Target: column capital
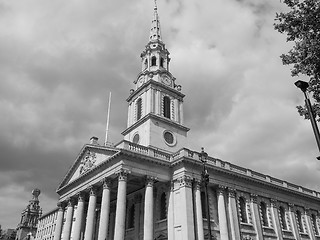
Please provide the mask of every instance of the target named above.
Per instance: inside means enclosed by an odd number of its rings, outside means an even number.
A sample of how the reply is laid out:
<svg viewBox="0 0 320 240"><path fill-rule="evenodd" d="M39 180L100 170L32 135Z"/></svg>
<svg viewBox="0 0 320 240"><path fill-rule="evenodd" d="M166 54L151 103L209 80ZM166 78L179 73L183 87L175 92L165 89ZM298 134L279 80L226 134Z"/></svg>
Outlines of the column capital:
<svg viewBox="0 0 320 240"><path fill-rule="evenodd" d="M184 176L179 179L180 187L192 187L192 181L191 177L187 176Z"/></svg>
<svg viewBox="0 0 320 240"><path fill-rule="evenodd" d="M75 203L75 199L72 197L71 197L67 199L67 207L73 207Z"/></svg>
<svg viewBox="0 0 320 240"><path fill-rule="evenodd" d="M127 177L129 173L129 171L124 169L120 169L119 171L115 173L118 177L118 181L127 181Z"/></svg>
<svg viewBox="0 0 320 240"><path fill-rule="evenodd" d="M197 190L201 190L201 188L202 182L200 180L196 179L194 181L194 189Z"/></svg>
<svg viewBox="0 0 320 240"><path fill-rule="evenodd" d="M63 211L66 205L65 202L60 202L60 200L57 204L57 205L59 209L59 211Z"/></svg>
<svg viewBox="0 0 320 240"><path fill-rule="evenodd" d="M292 212L295 205L292 203L288 203L290 213L291 212Z"/></svg>
<svg viewBox="0 0 320 240"><path fill-rule="evenodd" d="M104 189L110 189L112 184L112 183L111 179L107 178L103 178L101 181L103 188Z"/></svg>
<svg viewBox="0 0 320 240"><path fill-rule="evenodd" d="M145 180L146 186L147 187L152 187L157 179L156 177L150 176L146 176Z"/></svg>
<svg viewBox="0 0 320 240"><path fill-rule="evenodd" d="M220 185L219 185L217 189L217 194L219 195L223 195L225 191L227 188L226 186Z"/></svg>
<svg viewBox="0 0 320 240"><path fill-rule="evenodd" d="M228 188L228 197L231 198L235 198L236 196L236 189L230 188Z"/></svg>
<svg viewBox="0 0 320 240"><path fill-rule="evenodd" d="M86 195L84 191L83 193L82 191L78 193L77 192L77 196L76 194L78 201L79 202L84 202L85 200Z"/></svg>
<svg viewBox="0 0 320 240"><path fill-rule="evenodd" d="M250 194L250 199L252 203L257 203L257 199L258 195L253 193Z"/></svg>
<svg viewBox="0 0 320 240"><path fill-rule="evenodd" d="M271 207L277 207L277 202L279 202L275 199L270 199L270 203Z"/></svg>
<svg viewBox="0 0 320 240"><path fill-rule="evenodd" d="M87 189L89 190L89 195L92 196L96 196L97 192L97 187L95 186L91 186Z"/></svg>
<svg viewBox="0 0 320 240"><path fill-rule="evenodd" d="M311 216L311 212L310 208L306 208L304 209L305 215L310 216Z"/></svg>

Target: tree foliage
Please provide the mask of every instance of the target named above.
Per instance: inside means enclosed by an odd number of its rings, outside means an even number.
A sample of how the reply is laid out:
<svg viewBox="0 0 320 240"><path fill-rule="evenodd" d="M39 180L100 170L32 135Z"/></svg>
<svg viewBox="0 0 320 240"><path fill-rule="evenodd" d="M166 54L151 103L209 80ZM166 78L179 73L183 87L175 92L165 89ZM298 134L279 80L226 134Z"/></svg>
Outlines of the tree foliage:
<svg viewBox="0 0 320 240"><path fill-rule="evenodd" d="M291 42L295 43L288 53L283 54L280 56L284 65L292 65L291 72L291 76L296 76L305 75L309 77L309 86L308 91L311 93L315 103L314 103L313 108L319 121L320 113L320 37L320 0L284 0L284 2L289 8L288 12L277 13L274 26L276 30L287 35L287 42ZM299 113L307 118L309 117L305 107L297 106Z"/></svg>

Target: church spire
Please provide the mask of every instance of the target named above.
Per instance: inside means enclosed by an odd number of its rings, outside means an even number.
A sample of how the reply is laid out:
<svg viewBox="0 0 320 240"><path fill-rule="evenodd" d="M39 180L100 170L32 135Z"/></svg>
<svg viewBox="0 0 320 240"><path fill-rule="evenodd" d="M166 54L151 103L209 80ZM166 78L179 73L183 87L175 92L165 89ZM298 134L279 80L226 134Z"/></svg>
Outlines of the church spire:
<svg viewBox="0 0 320 240"><path fill-rule="evenodd" d="M157 4L156 0L154 0L154 15L151 26L150 35L149 41L161 41L161 36L160 23L158 14L157 9Z"/></svg>

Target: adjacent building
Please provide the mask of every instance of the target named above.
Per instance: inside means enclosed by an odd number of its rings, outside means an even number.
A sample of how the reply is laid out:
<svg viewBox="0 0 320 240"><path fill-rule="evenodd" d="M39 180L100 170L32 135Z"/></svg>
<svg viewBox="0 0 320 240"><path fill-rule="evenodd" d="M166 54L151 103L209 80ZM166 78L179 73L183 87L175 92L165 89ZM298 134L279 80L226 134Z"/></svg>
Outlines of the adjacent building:
<svg viewBox="0 0 320 240"><path fill-rule="evenodd" d="M42 210L39 204L39 200L38 197L41 193L39 189L34 189L32 192L32 198L26 208L22 211L21 215L21 219L20 222L17 227L16 240L32 239L35 237L37 229L38 220L39 218L42 214Z"/></svg>
<svg viewBox="0 0 320 240"><path fill-rule="evenodd" d="M135 88L131 90L127 99L128 105L128 116L127 127L122 133L125 139L116 145L100 144L94 136L88 144L84 145L76 159L57 189L59 195L58 208L41 218L36 239L73 240L125 240L141 239L148 240L199 240L208 239L210 230L213 239L229 240L298 239L320 239L319 231L320 221L320 193L208 156L202 152L185 148L189 128L184 124L183 113L183 100L185 96L179 83L170 71L170 55L161 37L160 24L157 9L155 5L149 40L141 56L141 70L134 82ZM204 190L202 174L205 166L209 177L207 195ZM207 228L209 216L211 229Z"/></svg>

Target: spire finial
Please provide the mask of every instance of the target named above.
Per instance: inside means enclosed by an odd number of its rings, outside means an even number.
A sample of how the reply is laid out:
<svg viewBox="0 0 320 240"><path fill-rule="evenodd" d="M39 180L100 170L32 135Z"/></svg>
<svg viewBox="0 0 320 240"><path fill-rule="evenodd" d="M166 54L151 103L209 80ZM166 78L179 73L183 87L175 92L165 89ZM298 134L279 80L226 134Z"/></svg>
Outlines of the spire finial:
<svg viewBox="0 0 320 240"><path fill-rule="evenodd" d="M151 41L155 41L160 40L161 42L161 38L160 23L159 18L157 10L157 0L154 0L154 16L152 22L150 33L150 36L149 40Z"/></svg>
<svg viewBox="0 0 320 240"><path fill-rule="evenodd" d="M154 0L154 10L157 10L157 0Z"/></svg>

